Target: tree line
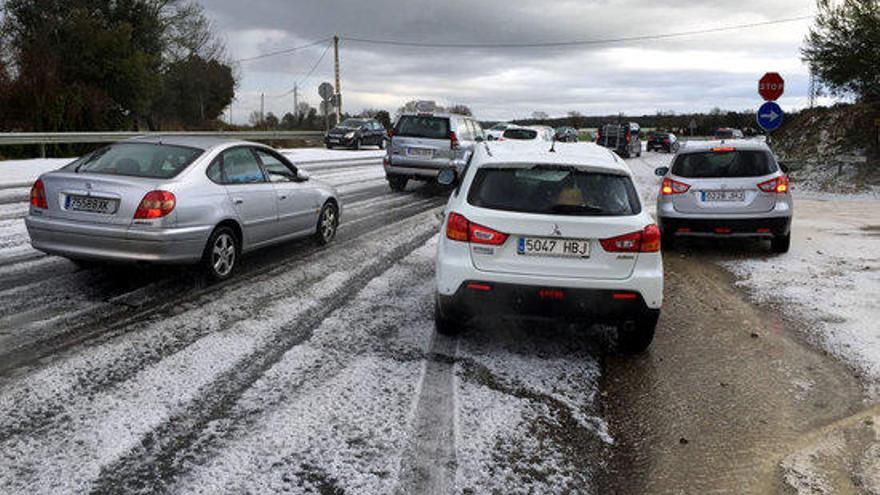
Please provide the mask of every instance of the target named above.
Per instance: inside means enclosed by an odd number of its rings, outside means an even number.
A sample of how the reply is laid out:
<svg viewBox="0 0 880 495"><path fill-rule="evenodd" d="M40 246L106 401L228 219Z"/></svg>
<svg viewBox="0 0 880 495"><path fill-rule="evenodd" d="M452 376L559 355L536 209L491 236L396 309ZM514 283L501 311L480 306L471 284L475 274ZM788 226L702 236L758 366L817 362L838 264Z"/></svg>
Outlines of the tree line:
<svg viewBox="0 0 880 495"><path fill-rule="evenodd" d="M2 34L0 38L0 131L76 131L213 129L222 124L218 118L234 97L236 79L232 65L226 58L223 44L213 36L212 24L196 0L6 0L2 6Z"/></svg>

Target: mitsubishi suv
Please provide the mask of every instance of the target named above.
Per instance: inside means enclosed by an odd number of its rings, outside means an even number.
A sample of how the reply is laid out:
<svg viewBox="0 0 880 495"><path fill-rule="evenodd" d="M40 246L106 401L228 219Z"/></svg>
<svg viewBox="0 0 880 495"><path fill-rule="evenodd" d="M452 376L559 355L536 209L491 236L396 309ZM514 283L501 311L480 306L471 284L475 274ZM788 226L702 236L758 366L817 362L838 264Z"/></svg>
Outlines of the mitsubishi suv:
<svg viewBox="0 0 880 495"><path fill-rule="evenodd" d="M697 143L690 142L675 157L671 166L656 168L655 173L663 178L657 201L657 218L666 248L670 248L677 236L730 237L754 237L770 240L773 252L786 253L790 245L793 204L787 176L766 143L750 140L730 140Z"/></svg>
<svg viewBox="0 0 880 495"><path fill-rule="evenodd" d="M404 190L409 180L427 181L436 179L440 171L449 168L462 169L472 154L476 143L484 141L484 133L479 123L471 117L457 114L428 112L406 113L399 117L393 129L389 132L390 144L383 162L387 180L392 190L397 191Z"/></svg>
<svg viewBox="0 0 880 495"><path fill-rule="evenodd" d="M440 334L453 334L484 318L508 317L557 321L576 324L609 323L617 327L617 347L624 352L642 352L652 343L663 299L663 269L660 248L660 233L649 213L643 207L627 165L612 152L591 143L557 143L554 147L520 146L479 146L446 207L437 248L435 326Z"/></svg>

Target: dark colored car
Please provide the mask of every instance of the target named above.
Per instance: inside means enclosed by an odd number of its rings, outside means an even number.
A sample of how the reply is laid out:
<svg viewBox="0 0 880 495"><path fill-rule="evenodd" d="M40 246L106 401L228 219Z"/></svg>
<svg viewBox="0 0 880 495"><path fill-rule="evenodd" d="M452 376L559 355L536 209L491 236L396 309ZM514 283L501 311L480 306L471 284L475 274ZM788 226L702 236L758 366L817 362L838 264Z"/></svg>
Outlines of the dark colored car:
<svg viewBox="0 0 880 495"><path fill-rule="evenodd" d="M577 130L571 127L564 126L556 129L556 140L564 142L578 142L578 134Z"/></svg>
<svg viewBox="0 0 880 495"><path fill-rule="evenodd" d="M713 133L713 137L720 140L727 139L741 139L745 137L742 131L738 129L726 128L719 128Z"/></svg>
<svg viewBox="0 0 880 495"><path fill-rule="evenodd" d="M387 136L384 126L375 119L354 119L350 118L345 120L341 123L329 131L325 137L325 144L328 149L335 147L344 147L354 149L359 149L363 146L377 146L381 149L384 149Z"/></svg>
<svg viewBox="0 0 880 495"><path fill-rule="evenodd" d="M629 158L633 156L640 156L642 150L640 138L641 131L640 126L636 123L631 122L626 124L606 124L599 128L597 143L601 146L612 149L620 156L624 158Z"/></svg>
<svg viewBox="0 0 880 495"><path fill-rule="evenodd" d="M646 144L646 150L649 151L662 150L670 153L674 153L678 151L680 147L680 144L675 134L664 132L655 131L648 134L648 138Z"/></svg>

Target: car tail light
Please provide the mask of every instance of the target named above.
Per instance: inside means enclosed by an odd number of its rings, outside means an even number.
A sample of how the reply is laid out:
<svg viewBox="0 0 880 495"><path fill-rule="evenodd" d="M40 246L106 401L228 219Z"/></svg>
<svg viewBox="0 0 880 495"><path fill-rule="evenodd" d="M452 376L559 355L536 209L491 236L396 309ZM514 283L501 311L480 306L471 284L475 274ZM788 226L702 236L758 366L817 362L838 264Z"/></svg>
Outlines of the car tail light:
<svg viewBox="0 0 880 495"><path fill-rule="evenodd" d="M605 251L610 252L658 252L660 249L660 241L661 235L659 229L656 225L652 224L646 227L642 230L607 239L601 239L600 243Z"/></svg>
<svg viewBox="0 0 880 495"><path fill-rule="evenodd" d="M613 292L612 298L616 300L633 300L637 298L637 294L630 292Z"/></svg>
<svg viewBox="0 0 880 495"><path fill-rule="evenodd" d="M789 189L789 181L787 176L783 175L778 177L758 184L759 189L765 192L772 193L787 193Z"/></svg>
<svg viewBox="0 0 880 495"><path fill-rule="evenodd" d="M454 150L459 148L459 142L456 134L454 131L450 131L449 136L451 149Z"/></svg>
<svg viewBox="0 0 880 495"><path fill-rule="evenodd" d="M736 151L736 148L732 147L716 147L711 149L712 152L717 153L725 153L732 152Z"/></svg>
<svg viewBox="0 0 880 495"><path fill-rule="evenodd" d="M715 233L722 234L728 234L732 232L732 229L728 227L716 227L714 230Z"/></svg>
<svg viewBox="0 0 880 495"><path fill-rule="evenodd" d="M670 179L664 178L662 182L661 189L661 195L668 195L681 194L688 191L690 186L687 184Z"/></svg>
<svg viewBox="0 0 880 495"><path fill-rule="evenodd" d="M388 156L384 156L386 157L383 157L383 166L385 167L389 167L391 166L391 162L389 157Z"/></svg>
<svg viewBox="0 0 880 495"><path fill-rule="evenodd" d="M147 193L139 204L134 216L135 219L151 219L163 217L172 212L176 204L176 199L173 193L167 191L155 190Z"/></svg>
<svg viewBox="0 0 880 495"><path fill-rule="evenodd" d="M393 137L395 133L395 129L393 128L387 130L387 134L388 138L392 138Z"/></svg>
<svg viewBox="0 0 880 495"><path fill-rule="evenodd" d="M42 180L38 179L33 185L30 192L30 205L39 208L44 209L48 209L44 185Z"/></svg>
<svg viewBox="0 0 880 495"><path fill-rule="evenodd" d="M631 140L631 136L630 132L627 131L625 134L625 140L628 144Z"/></svg>
<svg viewBox="0 0 880 495"><path fill-rule="evenodd" d="M498 246L504 244L509 235L495 230L469 221L462 215L455 213L450 213L447 222L446 234L448 239L457 241Z"/></svg>
<svg viewBox="0 0 880 495"><path fill-rule="evenodd" d="M670 140L668 139L664 139L663 142L665 144L669 144L670 142Z"/></svg>

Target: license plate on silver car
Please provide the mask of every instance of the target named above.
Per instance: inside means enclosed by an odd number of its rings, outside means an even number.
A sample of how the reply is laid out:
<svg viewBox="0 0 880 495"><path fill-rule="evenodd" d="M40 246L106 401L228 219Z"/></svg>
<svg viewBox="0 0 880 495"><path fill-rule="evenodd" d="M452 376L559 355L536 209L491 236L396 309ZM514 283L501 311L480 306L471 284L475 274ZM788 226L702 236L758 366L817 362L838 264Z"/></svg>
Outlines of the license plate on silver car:
<svg viewBox="0 0 880 495"><path fill-rule="evenodd" d="M73 211L77 211L107 214L115 213L118 204L117 200L106 198L100 198L84 196L68 195L66 199L65 209Z"/></svg>
<svg viewBox="0 0 880 495"><path fill-rule="evenodd" d="M702 200L709 202L732 201L744 201L744 190L723 190L721 191L702 191Z"/></svg>
<svg viewBox="0 0 880 495"><path fill-rule="evenodd" d="M518 254L523 255L565 257L578 257L585 258L590 256L590 241L582 239L539 238L534 237L523 237L518 239Z"/></svg>
<svg viewBox="0 0 880 495"><path fill-rule="evenodd" d="M428 148L423 148L407 147L407 155L409 156L421 158L433 158L433 150Z"/></svg>

